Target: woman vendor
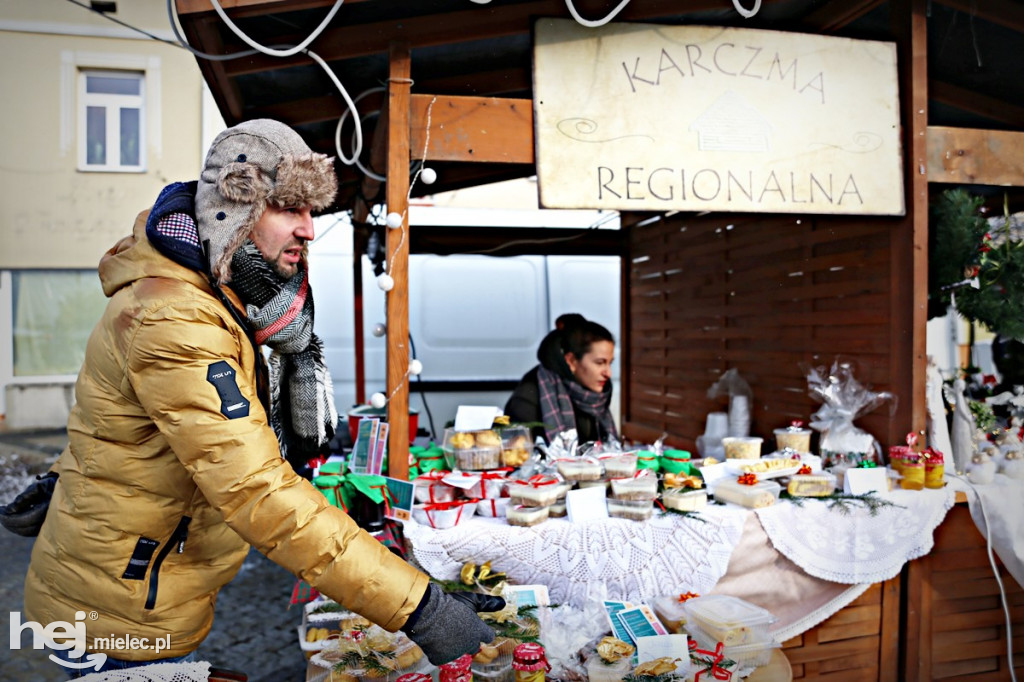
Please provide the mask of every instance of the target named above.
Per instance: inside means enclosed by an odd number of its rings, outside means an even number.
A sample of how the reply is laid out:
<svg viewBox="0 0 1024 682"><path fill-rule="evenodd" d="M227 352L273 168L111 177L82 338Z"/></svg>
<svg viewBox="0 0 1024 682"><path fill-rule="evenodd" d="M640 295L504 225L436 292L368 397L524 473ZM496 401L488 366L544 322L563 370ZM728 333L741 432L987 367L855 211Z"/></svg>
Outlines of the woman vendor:
<svg viewBox="0 0 1024 682"><path fill-rule="evenodd" d="M534 435L543 435L548 442L565 430L576 429L579 442L604 441L618 436L610 405L612 392L611 371L615 346L611 333L603 326L577 315L559 317L562 326L546 336L538 350L539 364L524 375L505 406L505 413L514 423L542 422L544 427L534 428Z"/></svg>

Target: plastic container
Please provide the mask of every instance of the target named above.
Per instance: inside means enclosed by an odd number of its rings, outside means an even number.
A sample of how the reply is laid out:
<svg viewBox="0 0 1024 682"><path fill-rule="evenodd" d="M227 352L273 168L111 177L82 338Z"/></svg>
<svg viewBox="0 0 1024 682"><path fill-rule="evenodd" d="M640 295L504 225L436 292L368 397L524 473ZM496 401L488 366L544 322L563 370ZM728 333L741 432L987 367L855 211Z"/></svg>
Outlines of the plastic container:
<svg viewBox="0 0 1024 682"><path fill-rule="evenodd" d="M792 449L798 452L810 452L810 443L812 431L803 427L792 425L785 428L779 428L774 430L774 434L776 442L776 447L780 450L788 448Z"/></svg>
<svg viewBox="0 0 1024 682"><path fill-rule="evenodd" d="M555 477L537 476L527 480L515 479L508 482L507 490L513 505L534 506L539 507L552 505L558 498L562 481Z"/></svg>
<svg viewBox="0 0 1024 682"><path fill-rule="evenodd" d="M507 467L519 467L527 461L532 453L533 447L529 435L529 428L521 426L512 426L500 430L501 444L501 465Z"/></svg>
<svg viewBox="0 0 1024 682"><path fill-rule="evenodd" d="M753 643L765 643L771 641L769 627L778 620L771 612L747 601L733 596L713 594L693 598L686 601L683 605L688 617L688 631L692 634L697 628L714 639L713 643L721 642L728 647Z"/></svg>
<svg viewBox="0 0 1024 682"><path fill-rule="evenodd" d="M547 520L549 516L549 507L545 506L534 506L510 505L506 507L506 520L510 525L521 526L532 526Z"/></svg>
<svg viewBox="0 0 1024 682"><path fill-rule="evenodd" d="M695 511L707 506L708 502L707 490L703 489L676 488L664 490L662 494L662 503L666 508L670 508L678 511Z"/></svg>
<svg viewBox="0 0 1024 682"><path fill-rule="evenodd" d="M587 660L586 667L587 679L591 682L620 682L625 677L631 674L633 667L630 657L626 657L610 664L603 661L599 655L594 654Z"/></svg>
<svg viewBox="0 0 1024 682"><path fill-rule="evenodd" d="M501 464L502 441L497 431L490 429L475 431L457 431L448 427L445 431L443 448L449 468L475 471L499 468Z"/></svg>
<svg viewBox="0 0 1024 682"><path fill-rule="evenodd" d="M760 481L753 485L741 484L734 480L725 480L717 483L714 493L716 501L733 503L749 508L759 508L773 505L778 499L781 492L781 487L776 481Z"/></svg>
<svg viewBox="0 0 1024 682"><path fill-rule="evenodd" d="M439 474L428 474L417 477L414 481L414 498L417 503L433 503L450 502L454 500L456 496L456 489L441 480L442 476Z"/></svg>
<svg viewBox="0 0 1024 682"><path fill-rule="evenodd" d="M722 441L727 459L760 459L763 439L759 437L724 437Z"/></svg>
<svg viewBox="0 0 1024 682"><path fill-rule="evenodd" d="M641 470L634 477L611 479L610 485L613 498L620 500L652 500L657 496L658 484L657 474L649 470Z"/></svg>
<svg viewBox="0 0 1024 682"><path fill-rule="evenodd" d="M506 497L500 498L481 499L477 501L476 513L481 516L486 517L504 517L510 502L510 498Z"/></svg>
<svg viewBox="0 0 1024 682"><path fill-rule="evenodd" d="M689 616L685 608L685 601L680 601L678 597L673 595L659 597L654 599L651 605L655 614L665 627L672 633L679 633L683 632L688 623Z"/></svg>
<svg viewBox="0 0 1024 682"><path fill-rule="evenodd" d="M790 477L787 486L787 492L791 495L797 497L820 497L832 494L836 487L836 478L833 474L826 472L815 474L796 474Z"/></svg>
<svg viewBox="0 0 1024 682"><path fill-rule="evenodd" d="M555 464L560 475L567 481L575 482L580 481L593 481L601 479L602 475L602 468L600 463L596 460L585 457L578 458L560 458L555 460Z"/></svg>
<svg viewBox="0 0 1024 682"><path fill-rule="evenodd" d="M628 500L609 498L606 501L608 514L610 517L619 518L637 521L642 521L650 519L653 514L653 507L654 503L653 499L646 499Z"/></svg>
<svg viewBox="0 0 1024 682"><path fill-rule="evenodd" d="M605 479L631 477L637 472L637 457L636 453L620 453L622 454L607 455L601 456L599 460L604 470L604 475Z"/></svg>
<svg viewBox="0 0 1024 682"><path fill-rule="evenodd" d="M735 661L740 668L756 667L767 665L770 661L774 649L782 648L780 643L769 637L768 638L743 644L731 645L724 645L722 651L725 658ZM707 651L715 651L718 640L698 626L691 625L687 626L688 634L696 641L697 648Z"/></svg>
<svg viewBox="0 0 1024 682"><path fill-rule="evenodd" d="M421 504L412 506L412 515L414 520L419 523L437 529L448 529L473 516L477 507L475 500L458 500L450 502Z"/></svg>

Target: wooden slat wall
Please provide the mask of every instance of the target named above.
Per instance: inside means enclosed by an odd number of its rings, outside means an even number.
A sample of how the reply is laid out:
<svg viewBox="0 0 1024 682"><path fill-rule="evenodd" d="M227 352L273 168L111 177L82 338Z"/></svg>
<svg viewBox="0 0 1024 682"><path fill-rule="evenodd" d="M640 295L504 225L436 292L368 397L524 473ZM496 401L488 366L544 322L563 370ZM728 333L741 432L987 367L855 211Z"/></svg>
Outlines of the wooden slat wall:
<svg viewBox="0 0 1024 682"><path fill-rule="evenodd" d="M898 620L898 605L886 604L887 600L898 602L898 578L883 584L874 584L863 594L846 607L822 623L794 638L783 643L783 649L792 667L794 680L825 680L829 682L862 682L866 680L878 680L895 679L895 656L881 655L888 650L895 652L895 635L890 642L884 641L888 631L883 625L886 618Z"/></svg>
<svg viewBox="0 0 1024 682"><path fill-rule="evenodd" d="M752 434L771 438L772 430L798 418L806 422L820 404L809 397L803 363L828 366L840 355L855 362L857 380L875 390L907 391L893 385L901 376L899 361L891 358L891 342L907 324L891 316L892 244L907 227L903 219L803 216L679 214L629 227L626 351L628 371L624 377L624 435L647 443L667 431L670 443L691 449L704 429L707 412L726 409L726 400L708 400L706 392L725 370L735 367L753 389ZM855 422L883 441L906 426L894 426L885 405Z"/></svg>
<svg viewBox="0 0 1024 682"><path fill-rule="evenodd" d="M907 566L907 623L905 629L906 647L904 679L910 681L949 680L955 682L982 682L1009 680L1005 619L998 588L986 551L985 541L972 520L967 504L957 504L935 532L935 546L928 555L912 562ZM1010 606L1017 677L1024 673L1024 592L997 559L997 564Z"/></svg>

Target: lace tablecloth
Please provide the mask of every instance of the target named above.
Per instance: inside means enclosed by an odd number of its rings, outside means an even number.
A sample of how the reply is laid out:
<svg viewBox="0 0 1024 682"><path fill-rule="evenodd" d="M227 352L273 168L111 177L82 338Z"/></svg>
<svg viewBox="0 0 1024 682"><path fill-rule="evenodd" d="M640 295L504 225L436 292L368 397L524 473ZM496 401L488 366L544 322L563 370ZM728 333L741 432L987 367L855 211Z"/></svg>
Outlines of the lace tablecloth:
<svg viewBox="0 0 1024 682"><path fill-rule="evenodd" d="M513 527L500 518L473 517L450 529L438 530L413 522L405 522L405 533L412 545L415 560L431 575L440 580L457 580L463 563L491 561L492 571L504 572L513 584L547 584L552 602L582 607L590 597L639 601L674 591L709 592L726 571L732 551L740 539L748 511L737 507L715 507L713 512L693 518L661 513L644 522L613 518L574 525L564 518L551 519L532 527Z"/></svg>
<svg viewBox="0 0 1024 682"><path fill-rule="evenodd" d="M864 506L854 505L847 514L828 507L827 503L809 499L798 506L791 503L783 503L760 509L755 512L775 548L811 576L839 583L856 584L881 582L897 575L905 563L928 553L933 545L933 533L955 502L955 491L951 485L942 489L915 491L898 489L890 492L887 497L894 505L880 508L873 517Z"/></svg>

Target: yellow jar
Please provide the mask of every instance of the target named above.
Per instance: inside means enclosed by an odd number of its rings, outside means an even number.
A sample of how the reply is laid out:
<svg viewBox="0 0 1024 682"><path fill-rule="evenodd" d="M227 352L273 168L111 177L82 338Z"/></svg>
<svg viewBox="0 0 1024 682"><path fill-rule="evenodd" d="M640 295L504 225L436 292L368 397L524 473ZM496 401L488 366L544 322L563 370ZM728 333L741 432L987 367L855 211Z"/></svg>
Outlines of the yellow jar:
<svg viewBox="0 0 1024 682"><path fill-rule="evenodd" d="M938 458L929 458L925 463L925 468L924 487L932 489L942 488L944 485L944 460L940 457Z"/></svg>
<svg viewBox="0 0 1024 682"><path fill-rule="evenodd" d="M925 464L923 460L917 457L912 456L904 459L902 471L901 488L911 490L923 490L925 482Z"/></svg>

